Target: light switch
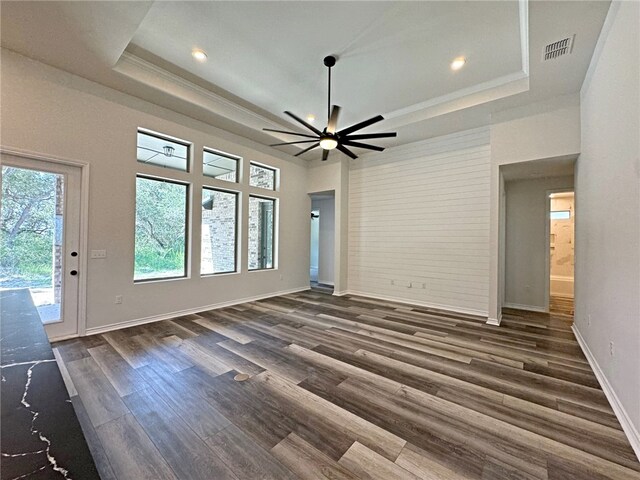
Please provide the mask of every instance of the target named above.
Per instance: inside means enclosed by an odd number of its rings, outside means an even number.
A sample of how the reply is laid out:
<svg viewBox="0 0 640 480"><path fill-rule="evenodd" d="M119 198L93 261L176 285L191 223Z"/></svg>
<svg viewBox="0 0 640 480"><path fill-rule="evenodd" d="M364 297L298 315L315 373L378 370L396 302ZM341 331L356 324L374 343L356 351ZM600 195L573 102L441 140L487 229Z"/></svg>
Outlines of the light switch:
<svg viewBox="0 0 640 480"><path fill-rule="evenodd" d="M97 259L106 258L107 256L106 250L91 250L91 253L90 258L93 259Z"/></svg>

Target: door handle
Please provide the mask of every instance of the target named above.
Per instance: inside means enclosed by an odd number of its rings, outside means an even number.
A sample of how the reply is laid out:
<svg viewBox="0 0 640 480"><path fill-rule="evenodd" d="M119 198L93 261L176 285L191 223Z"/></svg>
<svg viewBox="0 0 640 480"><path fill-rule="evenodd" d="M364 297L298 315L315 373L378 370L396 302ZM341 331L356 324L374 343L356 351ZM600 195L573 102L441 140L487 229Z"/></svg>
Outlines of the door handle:
<svg viewBox="0 0 640 480"><path fill-rule="evenodd" d="M71 270L70 273L70 275L74 276L78 274L78 271L76 270Z"/></svg>

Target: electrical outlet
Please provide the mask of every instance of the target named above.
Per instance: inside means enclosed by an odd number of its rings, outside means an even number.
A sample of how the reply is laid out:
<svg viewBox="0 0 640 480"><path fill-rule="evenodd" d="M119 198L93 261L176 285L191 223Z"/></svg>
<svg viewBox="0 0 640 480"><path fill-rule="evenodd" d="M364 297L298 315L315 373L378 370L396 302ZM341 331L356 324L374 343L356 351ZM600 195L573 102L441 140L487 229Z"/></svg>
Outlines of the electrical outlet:
<svg viewBox="0 0 640 480"><path fill-rule="evenodd" d="M614 344L611 340L609 343L610 356L614 356Z"/></svg>
<svg viewBox="0 0 640 480"><path fill-rule="evenodd" d="M283 281L282 280L284 279L284 275L282 274L279 275L279 280Z"/></svg>
<svg viewBox="0 0 640 480"><path fill-rule="evenodd" d="M589 327L591 324L591 316L589 313L587 316L587 321Z"/></svg>
<svg viewBox="0 0 640 480"><path fill-rule="evenodd" d="M115 304L122 304L123 302L123 296L121 295L116 295L115 298Z"/></svg>

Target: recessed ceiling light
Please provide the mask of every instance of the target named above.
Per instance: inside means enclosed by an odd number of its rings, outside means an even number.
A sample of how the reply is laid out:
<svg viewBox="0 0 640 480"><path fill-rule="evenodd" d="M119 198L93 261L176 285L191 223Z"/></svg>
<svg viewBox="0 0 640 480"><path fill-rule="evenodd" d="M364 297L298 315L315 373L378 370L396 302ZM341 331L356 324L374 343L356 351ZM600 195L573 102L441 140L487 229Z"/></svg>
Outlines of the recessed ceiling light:
<svg viewBox="0 0 640 480"><path fill-rule="evenodd" d="M460 69L465 65L466 61L467 60L463 57L459 57L455 59L454 59L451 64L451 69L455 71Z"/></svg>
<svg viewBox="0 0 640 480"><path fill-rule="evenodd" d="M309 114L306 118L306 119L309 123L313 123L315 120L315 115L311 114Z"/></svg>
<svg viewBox="0 0 640 480"><path fill-rule="evenodd" d="M194 49L193 51L192 49L192 54L193 58L200 62L205 62L207 59L207 54L202 50L198 49Z"/></svg>

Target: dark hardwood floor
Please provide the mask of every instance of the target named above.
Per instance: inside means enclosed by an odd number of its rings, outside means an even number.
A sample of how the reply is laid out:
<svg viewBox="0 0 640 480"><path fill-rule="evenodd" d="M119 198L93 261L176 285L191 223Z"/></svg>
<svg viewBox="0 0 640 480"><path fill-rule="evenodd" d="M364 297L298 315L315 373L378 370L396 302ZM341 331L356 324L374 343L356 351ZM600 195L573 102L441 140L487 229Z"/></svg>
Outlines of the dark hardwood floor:
<svg viewBox="0 0 640 480"><path fill-rule="evenodd" d="M356 297L335 297L309 291L54 344L70 394L103 479L382 479L489 479L540 479L557 480L640 479L640 465L574 337L567 318L507 310L501 327L490 327L477 317ZM239 372L250 375L247 381L233 380Z"/></svg>

